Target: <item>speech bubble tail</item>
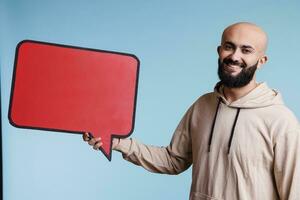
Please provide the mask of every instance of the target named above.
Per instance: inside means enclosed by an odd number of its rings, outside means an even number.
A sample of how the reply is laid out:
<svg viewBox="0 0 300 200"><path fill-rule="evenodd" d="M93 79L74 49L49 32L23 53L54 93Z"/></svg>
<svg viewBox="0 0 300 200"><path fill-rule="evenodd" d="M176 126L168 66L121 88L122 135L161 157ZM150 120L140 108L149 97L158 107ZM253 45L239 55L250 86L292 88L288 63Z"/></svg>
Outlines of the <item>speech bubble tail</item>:
<svg viewBox="0 0 300 200"><path fill-rule="evenodd" d="M111 161L112 143L112 137L110 135L104 134L102 138L101 135L94 135L93 133L89 132L88 133L90 139L96 137L101 137L102 146L99 148L109 161Z"/></svg>
<svg viewBox="0 0 300 200"><path fill-rule="evenodd" d="M106 157L109 161L111 161L112 149L112 140L111 136L106 136L108 137L102 138L102 147L101 145L100 149L102 152Z"/></svg>

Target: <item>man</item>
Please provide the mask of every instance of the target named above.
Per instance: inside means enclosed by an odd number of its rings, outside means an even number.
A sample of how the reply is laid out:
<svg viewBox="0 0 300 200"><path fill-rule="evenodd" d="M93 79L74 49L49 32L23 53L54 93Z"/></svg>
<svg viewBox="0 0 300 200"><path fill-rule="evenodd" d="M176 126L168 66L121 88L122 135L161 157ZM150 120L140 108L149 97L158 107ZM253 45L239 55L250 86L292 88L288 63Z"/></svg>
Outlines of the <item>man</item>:
<svg viewBox="0 0 300 200"><path fill-rule="evenodd" d="M224 30L222 37L221 44L217 49L219 57L218 75L221 81L216 85L214 92L203 95L189 108L175 131L170 145L166 147L157 147L144 145L133 139L113 139L113 149L122 152L124 159L141 166L152 172L171 174L179 174L192 165L192 181L190 195L190 200L210 199L217 200L293 200L300 199L300 130L298 120L284 104L279 93L269 88L266 83L257 83L255 77L255 71L268 61L265 53L267 46L267 36L261 28L251 23L242 22L231 25ZM101 138L89 138L86 132L82 138L96 149L102 145Z"/></svg>

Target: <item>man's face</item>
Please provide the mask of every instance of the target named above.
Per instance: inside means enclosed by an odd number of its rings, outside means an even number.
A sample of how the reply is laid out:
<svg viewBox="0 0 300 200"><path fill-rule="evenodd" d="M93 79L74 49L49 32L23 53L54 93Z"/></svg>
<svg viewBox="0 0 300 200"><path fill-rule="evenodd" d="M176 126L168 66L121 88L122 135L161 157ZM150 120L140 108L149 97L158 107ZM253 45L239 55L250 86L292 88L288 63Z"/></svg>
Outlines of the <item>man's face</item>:
<svg viewBox="0 0 300 200"><path fill-rule="evenodd" d="M254 77L256 69L260 67L266 60L262 47L263 42L258 33L250 28L246 26L237 26L229 29L230 30L225 30L224 34L223 34L221 46L218 47L219 60L219 64L218 73L220 79L225 86L232 88L237 88L242 87L248 84Z"/></svg>

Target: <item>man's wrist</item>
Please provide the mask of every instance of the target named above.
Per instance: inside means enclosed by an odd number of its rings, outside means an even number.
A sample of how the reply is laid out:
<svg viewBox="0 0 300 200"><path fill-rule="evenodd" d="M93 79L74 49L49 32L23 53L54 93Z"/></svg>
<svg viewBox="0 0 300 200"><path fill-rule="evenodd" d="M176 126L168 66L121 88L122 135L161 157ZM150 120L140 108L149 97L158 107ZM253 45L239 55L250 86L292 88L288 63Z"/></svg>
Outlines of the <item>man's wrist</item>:
<svg viewBox="0 0 300 200"><path fill-rule="evenodd" d="M118 138L113 138L112 145L112 149L115 150L115 149L118 145L120 141L120 139Z"/></svg>

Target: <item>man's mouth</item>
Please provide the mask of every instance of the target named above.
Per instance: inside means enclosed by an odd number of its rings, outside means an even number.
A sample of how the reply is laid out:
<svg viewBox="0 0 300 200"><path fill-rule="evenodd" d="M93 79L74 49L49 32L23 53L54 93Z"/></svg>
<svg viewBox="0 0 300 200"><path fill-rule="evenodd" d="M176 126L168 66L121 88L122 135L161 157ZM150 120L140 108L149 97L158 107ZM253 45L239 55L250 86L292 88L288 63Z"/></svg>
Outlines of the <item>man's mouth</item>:
<svg viewBox="0 0 300 200"><path fill-rule="evenodd" d="M235 71L240 71L241 69L242 68L238 65L236 65L228 64L224 63L224 70L230 73L237 72Z"/></svg>

